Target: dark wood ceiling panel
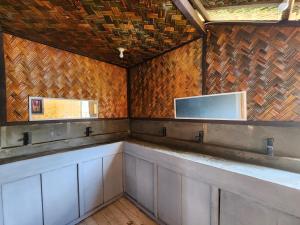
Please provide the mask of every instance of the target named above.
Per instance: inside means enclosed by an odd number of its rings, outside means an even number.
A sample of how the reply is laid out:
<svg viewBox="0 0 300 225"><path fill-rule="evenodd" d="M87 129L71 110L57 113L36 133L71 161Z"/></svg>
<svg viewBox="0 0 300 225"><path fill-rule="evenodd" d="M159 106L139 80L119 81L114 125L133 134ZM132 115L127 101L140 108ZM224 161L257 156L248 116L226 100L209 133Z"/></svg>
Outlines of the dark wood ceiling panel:
<svg viewBox="0 0 300 225"><path fill-rule="evenodd" d="M98 0L25 0L20 1L16 0L0 0L0 25L4 31L36 41L91 57L123 66L130 66L139 63L148 58L151 58L175 47L200 36L175 6L170 1L162 0L114 0L110 1ZM123 60L118 57L118 47L124 47L128 49Z"/></svg>

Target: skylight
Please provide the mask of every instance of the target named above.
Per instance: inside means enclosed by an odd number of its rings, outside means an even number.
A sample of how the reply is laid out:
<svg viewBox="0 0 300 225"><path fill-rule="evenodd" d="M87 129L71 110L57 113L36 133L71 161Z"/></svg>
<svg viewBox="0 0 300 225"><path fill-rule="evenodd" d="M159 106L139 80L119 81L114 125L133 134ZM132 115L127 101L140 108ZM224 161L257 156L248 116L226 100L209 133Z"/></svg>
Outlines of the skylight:
<svg viewBox="0 0 300 225"><path fill-rule="evenodd" d="M289 20L300 20L300 0L286 0L282 1L276 0L218 0L214 1L210 0L189 0L193 6L204 18L206 22L234 21L263 21L270 22L274 21Z"/></svg>

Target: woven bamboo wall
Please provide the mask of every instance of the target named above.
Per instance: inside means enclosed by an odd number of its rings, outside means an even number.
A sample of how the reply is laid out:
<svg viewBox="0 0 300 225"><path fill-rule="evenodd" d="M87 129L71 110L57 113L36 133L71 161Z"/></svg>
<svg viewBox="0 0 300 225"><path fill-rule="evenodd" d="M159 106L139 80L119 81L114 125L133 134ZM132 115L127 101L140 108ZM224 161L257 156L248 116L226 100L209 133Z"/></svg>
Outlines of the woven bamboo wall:
<svg viewBox="0 0 300 225"><path fill-rule="evenodd" d="M183 97L195 95L200 95L202 92L201 62L202 52L202 40L199 39L172 51L130 69L131 93L131 117L148 118L174 118L173 103L173 99L176 97Z"/></svg>
<svg viewBox="0 0 300 225"><path fill-rule="evenodd" d="M210 27L211 33L207 54L208 72L206 85L209 94L247 90L248 108L248 120L275 121L300 121L300 27L268 26L259 26L247 25L241 26L215 25Z"/></svg>
<svg viewBox="0 0 300 225"><path fill-rule="evenodd" d="M55 97L77 99L92 99L99 100L99 118L116 118L127 117L127 82L126 69L81 56L16 37L8 34L4 34L4 51L6 75L7 117L7 122L28 121L28 96Z"/></svg>

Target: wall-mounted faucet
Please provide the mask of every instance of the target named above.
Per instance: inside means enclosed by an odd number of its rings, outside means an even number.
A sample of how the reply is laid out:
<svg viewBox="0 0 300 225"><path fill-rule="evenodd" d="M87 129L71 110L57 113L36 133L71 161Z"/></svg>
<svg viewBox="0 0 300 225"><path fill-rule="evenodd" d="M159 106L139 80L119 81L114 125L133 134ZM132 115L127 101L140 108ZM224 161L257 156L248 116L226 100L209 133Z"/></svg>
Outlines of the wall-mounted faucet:
<svg viewBox="0 0 300 225"><path fill-rule="evenodd" d="M93 127L86 127L85 135L88 137L89 136L93 133L92 128Z"/></svg>
<svg viewBox="0 0 300 225"><path fill-rule="evenodd" d="M266 141L266 154L270 156L274 156L274 138L267 138Z"/></svg>
<svg viewBox="0 0 300 225"><path fill-rule="evenodd" d="M167 136L167 128L166 127L162 127L162 136L165 137Z"/></svg>
<svg viewBox="0 0 300 225"><path fill-rule="evenodd" d="M23 134L23 138L21 140L23 141L23 145L27 145L32 144L32 133L30 132L24 132Z"/></svg>
<svg viewBox="0 0 300 225"><path fill-rule="evenodd" d="M204 131L199 131L198 135L195 136L196 140L200 143L204 143Z"/></svg>

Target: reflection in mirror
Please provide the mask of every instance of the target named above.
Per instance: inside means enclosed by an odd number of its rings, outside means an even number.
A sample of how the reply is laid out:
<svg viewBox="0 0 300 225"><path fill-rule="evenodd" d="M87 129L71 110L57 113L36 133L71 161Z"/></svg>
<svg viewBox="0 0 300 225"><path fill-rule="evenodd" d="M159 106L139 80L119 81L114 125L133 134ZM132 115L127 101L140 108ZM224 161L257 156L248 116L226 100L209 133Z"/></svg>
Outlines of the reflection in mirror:
<svg viewBox="0 0 300 225"><path fill-rule="evenodd" d="M174 99L174 104L175 118L180 119L192 119L215 120L247 120L247 109L246 92L236 92L232 93L227 93L211 95L199 96L188 97L182 98L178 98Z"/></svg>
<svg viewBox="0 0 300 225"><path fill-rule="evenodd" d="M55 98L33 97L29 97L29 121L56 120L76 119L93 118L98 118L98 102L94 100L83 100L69 99Z"/></svg>

